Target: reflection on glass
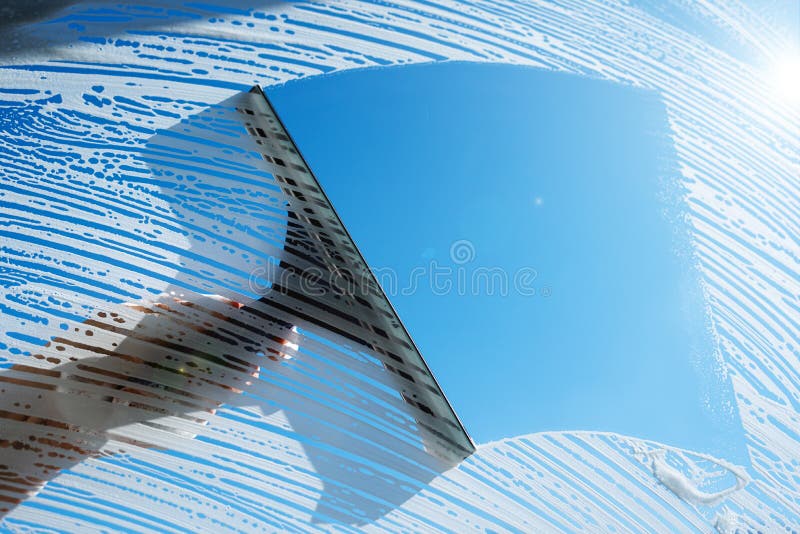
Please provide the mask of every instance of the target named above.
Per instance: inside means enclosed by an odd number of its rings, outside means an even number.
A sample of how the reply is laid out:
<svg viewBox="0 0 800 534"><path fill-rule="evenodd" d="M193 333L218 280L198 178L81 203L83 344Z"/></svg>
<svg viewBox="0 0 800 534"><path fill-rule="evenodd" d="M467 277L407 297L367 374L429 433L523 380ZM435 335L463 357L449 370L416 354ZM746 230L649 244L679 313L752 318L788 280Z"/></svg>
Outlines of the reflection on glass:
<svg viewBox="0 0 800 534"><path fill-rule="evenodd" d="M186 241L174 247L180 269L155 298L106 305L53 339L28 363L16 363L0 375L3 388L0 409L10 424L3 440L3 512L8 512L62 473L88 460L145 450L168 455L189 448L207 459L219 452L198 439L211 426L224 426L217 411L256 413L262 421L280 410L288 420L287 438L301 442L313 474L323 485L311 518L316 521L359 524L376 519L408 499L434 477L470 453L471 445L415 348L372 278L348 288L336 287L333 275L353 281L367 271L365 265L353 265L351 257L363 262L316 186L303 190L302 179L314 180L259 90L234 97L150 137L141 154L169 207L169 220ZM260 183L236 184L246 166L257 166ZM237 235L219 233L219 218L234 215L238 220L224 222L240 230ZM344 252L330 235L351 248Z"/></svg>

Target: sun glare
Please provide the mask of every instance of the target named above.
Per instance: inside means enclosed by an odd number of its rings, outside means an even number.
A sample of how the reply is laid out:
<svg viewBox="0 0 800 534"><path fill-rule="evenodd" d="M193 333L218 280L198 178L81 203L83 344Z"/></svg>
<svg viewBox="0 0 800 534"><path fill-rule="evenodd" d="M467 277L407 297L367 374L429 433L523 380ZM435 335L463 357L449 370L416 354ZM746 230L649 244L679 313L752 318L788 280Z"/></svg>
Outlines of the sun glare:
<svg viewBox="0 0 800 534"><path fill-rule="evenodd" d="M768 83L777 98L786 103L794 107L800 106L800 50L776 60L773 64L770 70Z"/></svg>

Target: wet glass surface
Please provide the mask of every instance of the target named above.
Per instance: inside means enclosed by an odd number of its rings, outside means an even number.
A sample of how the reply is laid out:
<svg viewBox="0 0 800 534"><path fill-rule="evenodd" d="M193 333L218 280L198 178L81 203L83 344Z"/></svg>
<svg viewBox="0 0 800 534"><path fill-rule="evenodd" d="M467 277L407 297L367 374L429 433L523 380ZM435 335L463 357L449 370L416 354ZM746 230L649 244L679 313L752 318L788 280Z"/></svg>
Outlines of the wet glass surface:
<svg viewBox="0 0 800 534"><path fill-rule="evenodd" d="M131 531L235 530L518 531L569 530L780 530L800 523L798 483L798 273L797 108L787 88L784 56L797 44L796 12L789 7L633 3L461 2L228 2L221 6L172 1L117 4L43 2L35 15L3 4L0 85L0 501L6 530ZM386 303L368 301L373 319L365 320L363 302L330 289L309 314L296 270L282 286L286 263L327 271L358 253L348 249L306 187L297 193L292 158L263 150L238 103L256 82L264 87L341 70L446 60L523 64L649 91L663 103L704 298L723 378L730 382L748 456L743 463L647 439L597 431L564 430L512 436L484 445L460 463L440 453L453 438L435 433L441 418L452 421L430 381ZM368 283L358 296L375 294Z"/></svg>

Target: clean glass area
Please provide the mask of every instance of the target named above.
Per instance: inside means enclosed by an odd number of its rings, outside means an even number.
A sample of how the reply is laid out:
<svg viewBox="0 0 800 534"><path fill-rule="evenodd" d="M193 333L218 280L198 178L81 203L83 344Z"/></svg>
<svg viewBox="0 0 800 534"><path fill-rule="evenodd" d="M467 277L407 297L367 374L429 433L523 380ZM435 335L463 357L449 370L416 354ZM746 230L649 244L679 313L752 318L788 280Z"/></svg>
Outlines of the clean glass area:
<svg viewBox="0 0 800 534"><path fill-rule="evenodd" d="M740 460L745 459L740 422L732 413L732 390L716 364L718 356L692 254L678 174L664 106L655 93L601 81L519 67L454 63L345 73L294 82L269 90L269 95L400 314L469 431L478 443L543 430L596 430L616 432Z"/></svg>

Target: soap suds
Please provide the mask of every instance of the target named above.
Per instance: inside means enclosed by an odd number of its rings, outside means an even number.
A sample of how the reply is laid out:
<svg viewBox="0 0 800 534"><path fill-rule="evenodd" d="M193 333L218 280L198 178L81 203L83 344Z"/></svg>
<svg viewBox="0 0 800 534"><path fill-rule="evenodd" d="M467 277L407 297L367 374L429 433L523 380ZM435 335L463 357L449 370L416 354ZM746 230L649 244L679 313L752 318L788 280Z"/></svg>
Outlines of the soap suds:
<svg viewBox="0 0 800 534"><path fill-rule="evenodd" d="M691 480L682 472L668 463L666 459L666 450L662 449L647 453L650 459L653 474L660 482L681 499L691 504L702 506L715 506L719 504L729 495L744 488L750 480L743 468L731 464L723 460L717 459L707 455L696 455L699 457L722 468L734 476L736 480L735 485L716 492L705 492L698 488L697 484Z"/></svg>

